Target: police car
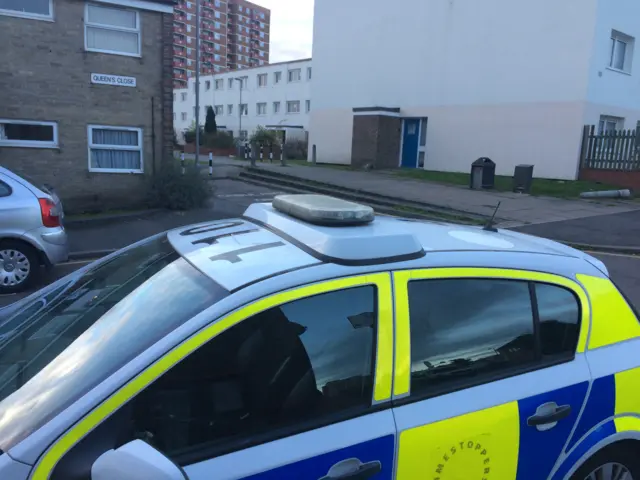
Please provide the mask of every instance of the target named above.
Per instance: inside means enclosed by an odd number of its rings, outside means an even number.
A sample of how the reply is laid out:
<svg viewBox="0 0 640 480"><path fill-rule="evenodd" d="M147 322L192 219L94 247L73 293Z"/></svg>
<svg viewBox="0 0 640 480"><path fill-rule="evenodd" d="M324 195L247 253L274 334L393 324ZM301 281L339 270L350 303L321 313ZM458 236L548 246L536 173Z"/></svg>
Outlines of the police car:
<svg viewBox="0 0 640 480"><path fill-rule="evenodd" d="M187 226L142 241L89 265L0 313L0 480L51 480L408 479L448 480L640 479L640 323L598 259L557 243L508 231L375 216L369 207L317 195L285 195L268 204L253 204L241 218Z"/></svg>

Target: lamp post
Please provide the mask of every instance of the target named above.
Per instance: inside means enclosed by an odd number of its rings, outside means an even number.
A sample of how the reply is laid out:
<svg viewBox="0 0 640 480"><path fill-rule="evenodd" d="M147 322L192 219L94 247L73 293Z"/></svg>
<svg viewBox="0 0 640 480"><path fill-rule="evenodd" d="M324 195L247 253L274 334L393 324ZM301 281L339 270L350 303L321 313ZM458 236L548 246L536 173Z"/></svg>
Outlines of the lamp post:
<svg viewBox="0 0 640 480"><path fill-rule="evenodd" d="M195 87L195 99L196 103L195 107L196 135L195 158L195 165L199 165L200 141L200 123L199 119L200 99L200 92L199 88L200 82L200 54L201 56L200 47L200 4L201 0L196 0L196 64Z"/></svg>
<svg viewBox="0 0 640 480"><path fill-rule="evenodd" d="M244 81L249 77L244 76L246 77L236 77L233 79L239 82L239 136L241 135L242 129L242 116L243 112L242 103L242 94Z"/></svg>

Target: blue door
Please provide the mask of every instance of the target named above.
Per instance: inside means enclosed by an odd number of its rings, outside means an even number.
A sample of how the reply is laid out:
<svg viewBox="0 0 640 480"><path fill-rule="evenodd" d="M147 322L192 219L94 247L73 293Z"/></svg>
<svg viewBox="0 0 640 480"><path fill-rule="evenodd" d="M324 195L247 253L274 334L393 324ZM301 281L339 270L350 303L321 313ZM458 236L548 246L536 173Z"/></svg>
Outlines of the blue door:
<svg viewBox="0 0 640 480"><path fill-rule="evenodd" d="M404 124L402 146L402 152L401 167L416 168L418 159L418 152L420 128L420 119L404 119Z"/></svg>

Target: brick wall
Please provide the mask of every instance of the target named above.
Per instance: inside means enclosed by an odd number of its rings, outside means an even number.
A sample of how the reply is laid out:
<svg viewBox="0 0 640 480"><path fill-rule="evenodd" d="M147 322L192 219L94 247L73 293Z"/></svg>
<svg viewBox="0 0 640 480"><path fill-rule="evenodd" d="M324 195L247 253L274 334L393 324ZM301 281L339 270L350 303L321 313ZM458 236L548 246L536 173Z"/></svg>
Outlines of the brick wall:
<svg viewBox="0 0 640 480"><path fill-rule="evenodd" d="M84 2L75 0L55 0L54 5L55 22L0 16L0 45L3 45L0 98L0 118L49 121L58 122L59 149L43 149L0 147L0 164L16 171L26 173L39 180L54 185L65 202L65 209L71 212L99 208L118 208L139 206L145 199L147 181L163 160L172 157L173 115L172 86L172 15L141 10L142 52L141 58L90 52L84 50ZM87 128L89 124L143 128L144 174L90 173L88 169L88 149ZM108 74L137 77L137 88L90 84L90 73ZM154 107L155 125L152 125L152 102Z"/></svg>
<svg viewBox="0 0 640 480"><path fill-rule="evenodd" d="M377 169L398 167L400 148L400 134L401 118L383 115L355 115L353 125L352 148L352 157L351 164L358 169L368 164Z"/></svg>
<svg viewBox="0 0 640 480"><path fill-rule="evenodd" d="M580 170L579 177L580 180L591 181L634 190L636 192L640 192L640 171L627 171L605 170L583 168Z"/></svg>

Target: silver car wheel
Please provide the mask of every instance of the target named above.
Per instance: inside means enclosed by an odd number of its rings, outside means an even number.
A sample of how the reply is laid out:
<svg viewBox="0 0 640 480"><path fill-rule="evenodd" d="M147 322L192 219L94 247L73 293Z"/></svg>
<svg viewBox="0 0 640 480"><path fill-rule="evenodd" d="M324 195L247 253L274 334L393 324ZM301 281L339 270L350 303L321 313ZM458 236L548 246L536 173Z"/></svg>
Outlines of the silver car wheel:
<svg viewBox="0 0 640 480"><path fill-rule="evenodd" d="M630 471L623 465L619 463L608 463L598 467L585 478L585 480L634 480L634 479Z"/></svg>
<svg viewBox="0 0 640 480"><path fill-rule="evenodd" d="M26 281L31 271L31 265L29 259L20 251L12 249L7 249L3 250L0 250L0 286L17 286Z"/></svg>

